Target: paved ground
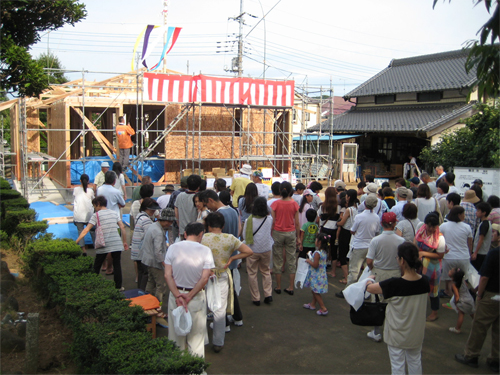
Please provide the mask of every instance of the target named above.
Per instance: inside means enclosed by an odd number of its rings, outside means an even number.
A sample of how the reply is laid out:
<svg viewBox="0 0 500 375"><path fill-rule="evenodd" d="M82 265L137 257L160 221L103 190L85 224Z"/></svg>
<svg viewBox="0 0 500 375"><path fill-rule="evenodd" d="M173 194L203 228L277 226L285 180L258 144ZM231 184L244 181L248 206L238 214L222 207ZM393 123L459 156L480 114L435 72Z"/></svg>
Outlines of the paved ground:
<svg viewBox="0 0 500 375"><path fill-rule="evenodd" d="M319 317L312 311L304 309L302 305L311 301L311 290L296 290L293 297L287 294L273 295L274 302L269 306L262 303L259 307L252 305L248 286L247 275L243 264L241 271L242 289L240 297L240 304L242 308L244 325L240 327L231 326L231 332L227 333L224 350L217 354L212 351L211 344L206 346L206 360L211 364L208 370L208 374L305 374L309 373L326 374L334 373L345 374L383 374L390 373L390 365L386 344L370 341L365 335L370 329L351 325L349 318L349 306L345 301L334 296L334 293L341 290L341 285L338 281L341 271L337 268L337 278L329 278L329 293L323 298L330 314L325 317ZM436 322L426 323L426 331L422 357L424 374L478 374L491 373L484 362L492 341L489 334L483 350L479 369L474 369L457 363L453 358L455 353L462 353L471 325L471 319L467 316L460 335L449 332L448 328L456 323L457 314L452 310L441 309L439 318ZM133 264L128 252L124 252L122 260L124 279L124 288L129 289L135 288ZM167 329L158 327L159 336L167 335ZM208 328L210 340L213 332ZM113 276L103 276L111 280Z"/></svg>
<svg viewBox="0 0 500 375"><path fill-rule="evenodd" d="M311 296L310 290L296 290L294 297L287 294L274 295L274 302L270 306L263 304L258 307L251 303L247 276L244 263L241 270L242 289L240 297L240 304L244 315L242 327L231 326L231 332L226 334L225 347L218 355L212 351L211 344L206 346L206 359L210 364L208 374L385 374L390 373L390 364L387 351L387 346L383 343L376 343L365 337L370 328L353 326L349 319L349 307L345 301L333 295L343 287L338 281L342 271L337 268L337 278L329 278L329 293L323 297L330 314L325 317L319 317L312 311L302 308L302 304L310 302ZM458 363L454 360L454 353L462 353L471 327L471 317L466 317L460 335L449 332L448 328L456 324L457 314L451 310L441 309L438 321L427 323L422 356L424 374L486 374L491 373L486 365L485 360L491 346L491 334L486 339L478 370ZM124 279L124 288L129 289L136 288L134 268L128 251L122 255L122 264ZM167 329L158 327L159 336L167 335ZM96 252L89 249L89 255L93 256ZM213 332L208 328L210 340ZM56 201L56 196L46 199ZM129 203L124 212L128 212ZM113 276L102 276L109 279Z"/></svg>

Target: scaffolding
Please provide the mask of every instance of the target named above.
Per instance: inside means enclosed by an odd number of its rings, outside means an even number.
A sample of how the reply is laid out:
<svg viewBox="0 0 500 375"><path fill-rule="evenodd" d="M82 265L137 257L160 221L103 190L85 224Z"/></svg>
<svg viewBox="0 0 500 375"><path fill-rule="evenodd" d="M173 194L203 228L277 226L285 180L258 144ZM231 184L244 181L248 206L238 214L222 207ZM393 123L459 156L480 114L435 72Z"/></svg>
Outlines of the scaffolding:
<svg viewBox="0 0 500 375"><path fill-rule="evenodd" d="M302 181L323 178L330 184L333 177L331 172L338 169L338 159L333 157L334 146L330 136L327 150L320 145L321 131L315 143L307 141L306 113L316 113L317 122L321 122L321 111L309 109L309 93L312 89L305 86L296 89L295 97L301 101L299 105L294 105L293 110L300 112L300 130L295 133L292 127L292 108L194 102L180 103L145 102L143 98L143 70L127 73L78 71L82 75L80 79L54 86L36 98L22 98L2 103L2 109L11 107L12 131L12 155L16 157L14 177L21 182L23 194L27 197L33 194L44 194L44 177L49 176L60 184L62 189L71 189L71 181L60 177L65 173L68 177L69 163L77 161L82 162L84 174L87 157L93 155L94 140L99 144L102 157L106 155L114 161L117 153L115 130L118 116L122 116L126 105L131 117L135 117L136 141L131 153L136 156L130 162L136 178L127 181L132 184L137 183L143 173L144 160L157 160L157 156L170 163L170 168L157 183L178 182L183 169L201 172L203 165L222 164L226 170L235 169L242 163L252 164L253 168L262 167L272 168L274 175L288 174L290 180L295 162L301 165ZM85 76L89 74L117 74L100 82L88 82ZM33 147L33 142L39 142L41 132L47 134L47 149L45 153L38 147ZM47 126L39 118L39 110L47 111ZM0 159L0 172L5 176L5 163L3 153ZM320 110L324 90L320 87ZM221 119L227 120L224 126L216 122ZM293 141L293 137L299 135L299 143ZM51 122L58 122L60 127L55 127ZM61 70L64 74L76 71ZM334 94L330 86L330 98ZM172 139L178 144L172 147ZM173 173L172 162L176 165Z"/></svg>

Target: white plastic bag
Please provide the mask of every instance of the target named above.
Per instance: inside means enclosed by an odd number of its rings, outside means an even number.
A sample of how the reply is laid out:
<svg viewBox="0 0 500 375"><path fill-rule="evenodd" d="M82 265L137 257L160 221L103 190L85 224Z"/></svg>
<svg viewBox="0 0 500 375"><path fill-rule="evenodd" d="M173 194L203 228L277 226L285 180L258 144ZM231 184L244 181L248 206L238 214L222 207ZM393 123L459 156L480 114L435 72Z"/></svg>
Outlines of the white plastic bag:
<svg viewBox="0 0 500 375"><path fill-rule="evenodd" d="M222 307L221 294L219 283L217 276L211 276L208 281L206 288L207 304L210 311L214 312Z"/></svg>
<svg viewBox="0 0 500 375"><path fill-rule="evenodd" d="M185 310L184 306L179 306L171 312L174 318L174 323L173 321L175 331L178 336L186 336L191 330L192 325L192 321L191 316L189 312Z"/></svg>
<svg viewBox="0 0 500 375"><path fill-rule="evenodd" d="M241 277L238 269L237 268L233 270L233 275L232 273L234 288L237 296L241 295L240 294L241 286Z"/></svg>
<svg viewBox="0 0 500 375"><path fill-rule="evenodd" d="M469 283L473 288L477 288L479 284L480 276L477 271L472 264L469 263L467 272L466 277Z"/></svg>
<svg viewBox="0 0 500 375"><path fill-rule="evenodd" d="M305 259L303 258L299 258L296 272L295 276L295 280L294 282L295 288L299 288L298 287L302 288L309 270L309 266Z"/></svg>
<svg viewBox="0 0 500 375"><path fill-rule="evenodd" d="M372 275L370 268L367 266L366 266L361 276L360 276L358 281L362 281L366 279L370 276Z"/></svg>

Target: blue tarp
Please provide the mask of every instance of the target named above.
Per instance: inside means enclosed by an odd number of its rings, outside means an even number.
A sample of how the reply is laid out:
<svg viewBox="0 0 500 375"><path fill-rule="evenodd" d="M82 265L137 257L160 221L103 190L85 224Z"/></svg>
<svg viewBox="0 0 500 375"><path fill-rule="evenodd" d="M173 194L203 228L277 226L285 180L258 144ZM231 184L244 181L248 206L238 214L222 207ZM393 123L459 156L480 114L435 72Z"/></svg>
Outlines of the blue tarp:
<svg viewBox="0 0 500 375"><path fill-rule="evenodd" d="M97 157L89 157L83 158L78 161L71 162L71 183L74 185L80 185L80 177L83 173L83 160L85 160L85 173L90 177L90 182L94 182L94 178L101 170L100 166L103 161L108 161L111 170L113 163L108 156L101 156ZM157 182L164 176L164 159L160 158L156 158L156 159L144 161L144 172L142 162L137 163L138 174L150 176L153 182ZM137 179L130 170L126 172L126 174L132 182L137 182Z"/></svg>
<svg viewBox="0 0 500 375"><path fill-rule="evenodd" d="M72 217L74 212L70 210L62 205L56 205L50 202L34 202L30 204L30 208L34 209L37 213L36 220L43 220L48 218L65 217ZM73 223L66 223L62 224L50 224L46 232L54 234L54 238L62 239L63 238L69 238L75 240L78 238L78 231L76 227ZM90 234L85 235L85 244L89 245L93 244Z"/></svg>

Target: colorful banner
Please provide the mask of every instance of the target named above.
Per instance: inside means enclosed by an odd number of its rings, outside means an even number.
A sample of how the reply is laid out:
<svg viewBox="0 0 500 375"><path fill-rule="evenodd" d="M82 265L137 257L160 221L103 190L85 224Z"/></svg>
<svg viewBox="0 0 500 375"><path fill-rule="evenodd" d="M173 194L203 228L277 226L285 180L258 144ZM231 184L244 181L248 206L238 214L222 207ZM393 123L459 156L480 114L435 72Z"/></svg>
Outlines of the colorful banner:
<svg viewBox="0 0 500 375"><path fill-rule="evenodd" d="M147 25L137 38L134 47L131 65L132 70L136 69L135 62L136 64L136 55L139 44L142 37L144 35L143 45L141 58L140 60L143 66L149 70L153 70L158 69L166 54L169 53L175 44L182 28L176 27L157 26L153 25ZM167 27L167 40L163 48L159 62L153 66L153 68L149 69L147 65L146 60L163 38L163 33ZM153 29L158 29L159 33L153 44L150 47L149 41L150 35Z"/></svg>
<svg viewBox="0 0 500 375"><path fill-rule="evenodd" d="M201 75L193 76L144 73L144 90L143 97L145 101L186 103L191 102L264 106L277 107L292 107L294 100L294 81L280 81L246 78L227 78L213 77Z"/></svg>

